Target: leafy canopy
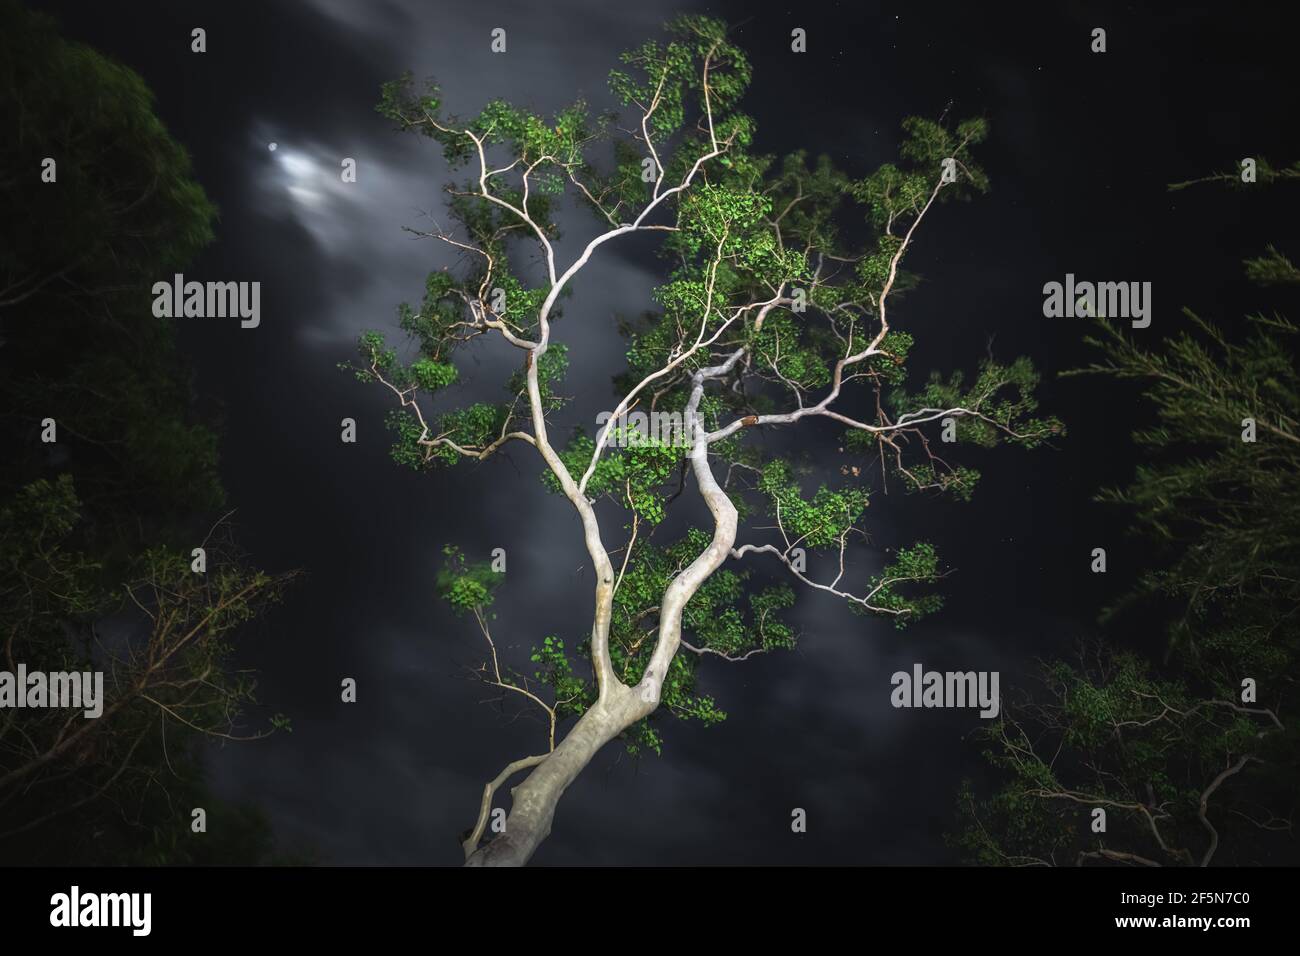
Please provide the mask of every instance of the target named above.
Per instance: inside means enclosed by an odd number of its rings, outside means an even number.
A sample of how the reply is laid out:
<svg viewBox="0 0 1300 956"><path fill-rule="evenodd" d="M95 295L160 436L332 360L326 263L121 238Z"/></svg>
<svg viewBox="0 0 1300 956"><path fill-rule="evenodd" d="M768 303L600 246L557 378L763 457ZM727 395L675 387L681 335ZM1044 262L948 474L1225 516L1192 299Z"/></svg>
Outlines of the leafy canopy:
<svg viewBox="0 0 1300 956"><path fill-rule="evenodd" d="M524 376L535 359L549 434L562 436L555 458L586 496L623 508L629 542L615 592L610 641L614 669L625 682L637 683L654 648L658 608L667 585L710 544L708 532L669 520L671 507L687 487L691 443L707 435L707 455L744 520L766 514L783 539L769 549L800 578L802 552L842 554L851 536L863 536L876 465L913 490L971 496L979 473L935 454L924 433L955 417L960 441L983 446L1007 442L1031 448L1064 431L1058 420L1036 415L1036 374L1028 361L985 362L970 383L959 373L932 376L918 392L906 388L914 332L890 326L886 310L917 281L901 266L912 232L931 207L986 191L990 184L974 153L989 131L979 117L954 124L907 118L899 158L858 179L803 151L781 158L753 151L756 124L739 108L752 74L746 57L716 18L683 15L667 25L666 34L623 54L608 83L624 114L595 114L581 100L549 118L499 99L472 116L456 116L436 83L418 86L409 75L384 85L378 110L399 128L433 139L451 169L466 177L447 186L447 209L456 228L419 234L450 246L464 266L430 273L420 305L400 305L397 323L410 339L403 349L376 331L362 335L351 371L362 381L386 384L399 399L389 418L395 461L418 470L487 458L509 440L533 440L537 427ZM620 400L609 427L559 426L568 355L549 333L574 273L553 255L562 197L586 207L603 233L586 250L634 230L659 237L665 280L654 290L651 310L619 325L627 341L625 368L607 370ZM697 686L696 666L710 654L732 660L792 646L797 635L781 616L794 602L793 582L771 587L728 565L714 573L688 602L682 626L688 652L673 657L661 711L711 724L725 716ZM848 453L862 460L844 483L805 490L793 462L762 446L764 416L822 414L841 393L853 407L874 410L862 419L839 416ZM826 588L861 612L883 614L901 627L939 609L942 599L926 589L946 573L932 544L921 542L899 549L890 565L866 582L866 596ZM478 338L498 335L525 353L499 401L457 406L453 398L467 368L462 355ZM594 687L570 656L587 652L586 643L550 635L534 648L535 679L550 684L562 715L579 715L594 699ZM482 572L454 552L439 589L455 608L482 612L496 596ZM677 416L687 440L646 432L621 417L632 411ZM651 717L628 733L629 747L659 749ZM566 485L553 467L542 472L546 488L563 493ZM706 374L721 387L696 389Z"/></svg>

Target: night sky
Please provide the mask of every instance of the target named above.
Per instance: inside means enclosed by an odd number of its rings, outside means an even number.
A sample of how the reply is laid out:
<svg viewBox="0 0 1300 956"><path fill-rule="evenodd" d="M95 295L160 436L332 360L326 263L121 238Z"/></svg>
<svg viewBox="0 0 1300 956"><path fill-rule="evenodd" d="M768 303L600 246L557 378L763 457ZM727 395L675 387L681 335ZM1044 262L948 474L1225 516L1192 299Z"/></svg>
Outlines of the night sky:
<svg viewBox="0 0 1300 956"><path fill-rule="evenodd" d="M179 322L202 411L220 420L224 478L244 547L262 568L306 571L282 605L245 635L238 661L258 669L264 711L290 714L294 732L211 751L210 772L221 795L262 806L283 845L309 847L329 864L457 864L485 781L544 742L543 725L503 714L464 670L481 660L482 639L472 621L456 619L433 593L443 544L456 542L476 561L503 546L510 562L493 632L516 664L548 633L574 644L589 630L592 580L573 509L541 486L538 457L524 447L484 463L418 475L389 461L388 393L337 370L363 329L395 330L397 303L419 300L426 272L455 262L444 247L401 231L440 216L447 169L432 142L396 132L374 111L381 83L407 71L438 78L451 111L468 116L497 96L550 113L577 98L612 106L604 81L620 52L654 35L674 12L707 12L731 22L756 71L744 108L758 120L757 152L827 154L855 177L896 158L900 120L909 115L987 116L992 132L981 154L994 189L969 204L945 204L927 221L908 263L925 281L897 306L900 325L917 336L912 385L927 368L973 370L981 355L1031 355L1044 374L1043 409L1065 420L1070 434L1049 449L969 453L985 477L971 504L877 494L867 516L872 542L851 552L853 576L878 571L889 548L928 538L957 572L945 582L946 610L904 632L805 590L792 615L803 636L796 651L701 667L701 685L732 716L718 728L664 722L665 755L634 761L613 743L568 791L535 864L931 864L957 861L945 844L961 778L983 776L972 711L892 709L889 678L896 669L1000 670L1006 696L1039 657L1067 654L1146 559L1118 514L1089 500L1101 486L1131 479L1136 458L1127 434L1150 417L1131 389L1100 379L1056 380L1055 373L1090 361L1080 320L1043 318L1042 284L1065 277L1152 282L1155 337L1178 330L1182 305L1235 326L1261 295L1239 279L1241 257L1293 236L1277 211L1227 190L1167 194L1165 184L1229 168L1245 155L1291 161L1285 120L1295 92L1285 32L1254 7L1190 5L1158 16L1131 5L943 5L444 2L437 0L164 3L36 3L62 20L64 31L135 68L156 93L160 118L193 156L196 176L220 209L216 240L186 278L262 282L262 325L250 331L227 319ZM665 265L641 239L608 244L580 276L555 335L570 346L569 406L551 428L590 423L614 402L610 381L624 350L616 319L646 310ZM476 350L451 394L457 404L496 397L518 354L495 346ZM847 458L837 453L838 428L800 424L799 437L829 477ZM572 210L559 249L570 258L598 225ZM1109 635L1124 646L1149 647L1160 638L1132 625ZM1108 548L1109 574L1089 573L1090 549ZM606 546L620 547L619 520L606 508ZM339 442L341 418L358 420L358 444ZM1108 53L1089 53L1090 30L1107 29ZM357 159L358 183L339 182L341 158ZM808 53L790 53L791 28L807 29ZM489 52L492 28L508 30L508 53ZM358 703L340 702L341 678L358 680ZM206 28L208 52L190 53L190 29ZM791 833L793 807L808 810L808 833Z"/></svg>

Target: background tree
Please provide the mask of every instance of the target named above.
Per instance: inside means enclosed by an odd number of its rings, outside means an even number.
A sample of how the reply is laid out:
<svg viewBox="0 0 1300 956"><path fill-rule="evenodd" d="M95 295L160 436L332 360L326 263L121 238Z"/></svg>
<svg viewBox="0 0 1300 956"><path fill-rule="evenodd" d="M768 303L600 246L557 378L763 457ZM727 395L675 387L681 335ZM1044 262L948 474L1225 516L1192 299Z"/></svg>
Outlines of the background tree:
<svg viewBox="0 0 1300 956"><path fill-rule="evenodd" d="M52 21L0 0L0 120L8 133L0 145L0 398L0 632L0 667L33 671L104 670L105 712L95 720L65 709L0 710L0 858L22 863L255 861L267 857L270 833L254 812L221 804L203 785L200 739L235 736L241 708L252 701L253 677L230 669L231 638L277 594L283 581L246 567L217 512L223 503L213 431L193 418L190 383L175 354L172 324L151 315L151 284L185 267L211 238L215 210L192 175L188 156L155 116L151 94L137 74L82 45L61 39ZM190 839L190 808L209 810L209 834ZM190 571L190 552L203 542L208 549L207 574ZM45 419L53 419L57 442L42 442Z"/></svg>
<svg viewBox="0 0 1300 956"><path fill-rule="evenodd" d="M479 675L488 685L545 715L547 746L509 764L485 787L477 822L463 838L469 864L524 864L548 833L561 795L600 749L617 736L634 752L661 746L654 718L664 714L711 723L726 716L697 685L697 666L706 656L732 661L791 646L796 635L780 614L794 602L793 587L755 587L746 564L765 555L794 580L903 625L939 608L940 598L924 589L946 573L932 545L909 543L877 574L850 584L845 556L870 502L872 469L910 489L969 496L979 475L937 453L938 432L948 426L963 442L1037 444L1062 429L1055 419L1034 417L1036 375L1027 361L982 363L973 379L933 376L915 393L903 388L912 335L896 327L888 309L914 279L900 268L923 220L943 200L988 188L972 150L986 135L985 123L906 120L902 160L858 181L800 152L781 160L751 152L755 124L737 108L750 79L749 63L718 20L692 16L671 22L666 42L650 41L624 54L609 83L630 116L593 115L581 101L550 119L498 100L470 119L448 115L439 88L416 89L408 78L386 85L379 110L401 128L432 137L452 168L470 167L468 182L448 188L448 210L459 228L416 232L464 253L465 269L430 273L420 305L399 307L399 323L419 352L408 362L376 331L362 335L355 375L392 391L393 458L416 469L489 457L510 444L530 445L541 457L543 481L577 513L595 575L591 632L577 642L547 635L533 649L531 675L501 659L491 631L489 610L500 576L451 547L439 590L454 607L475 617L490 651ZM628 343L626 368L583 371L613 376L618 402L593 435L579 426L552 438L568 353L552 333L573 280L602 246L639 232L660 236L668 280L654 291L656 311L623 328ZM795 462L759 444L778 427L815 419L833 421L862 460L840 485L805 494ZM435 410L433 396L458 379L457 352L488 335L523 353L501 403ZM601 228L568 263L557 255L557 210L567 194L591 210ZM523 772L502 835L482 844L496 790ZM807 568L809 552L827 552L839 571L822 580ZM741 521L768 523L766 540L738 542ZM607 542L614 508L626 537L617 560ZM642 427L637 412L667 416L677 429ZM520 246L540 252L540 270L518 267ZM860 243L847 238L864 218L870 235Z"/></svg>
<svg viewBox="0 0 1300 956"><path fill-rule="evenodd" d="M965 826L956 841L978 862L1030 865L1103 862L1134 865L1295 862L1294 825L1300 755L1294 723L1285 719L1296 703L1300 636L1300 389L1296 326L1281 315L1252 315L1237 336L1185 309L1186 327L1153 348L1142 345L1103 319L1091 342L1104 358L1079 372L1139 382L1157 421L1132 437L1149 457L1129 486L1104 492L1099 499L1131 510L1138 533L1158 557L1123 603L1107 612L1102 621L1140 627L1139 608L1166 621L1167 651L1159 661L1103 641L1087 648L1076 663L1054 662L1043 667L1043 692L1004 710L1002 720L983 731L988 759L1003 771L1004 783L989 799L978 799L968 784L960 797ZM1296 285L1300 273L1283 253L1272 247L1244 264L1248 278L1263 285ZM1259 185L1243 184L1238 172L1194 181L1228 181L1249 190L1300 178L1300 164L1276 170L1261 162ZM1091 811L1106 810L1106 831L1093 832ZM1242 689L1247 679L1258 688L1253 696Z"/></svg>

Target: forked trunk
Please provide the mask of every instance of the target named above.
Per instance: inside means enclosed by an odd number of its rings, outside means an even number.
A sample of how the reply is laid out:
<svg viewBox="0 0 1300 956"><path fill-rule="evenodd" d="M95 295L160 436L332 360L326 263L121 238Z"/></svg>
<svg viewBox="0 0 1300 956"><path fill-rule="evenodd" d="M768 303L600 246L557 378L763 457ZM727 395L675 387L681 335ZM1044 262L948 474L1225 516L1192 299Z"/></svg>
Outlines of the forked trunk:
<svg viewBox="0 0 1300 956"><path fill-rule="evenodd" d="M608 700L597 703L582 716L550 755L532 770L522 783L512 790L512 806L502 834L479 848L466 861L465 866L521 866L527 863L542 841L549 835L558 803L567 788L605 745L651 710L653 705L642 700L637 689L621 686L614 688Z"/></svg>
<svg viewBox="0 0 1300 956"><path fill-rule="evenodd" d="M502 834L470 855L466 866L524 866L549 832L562 794L605 744L657 708L665 676L681 642L682 611L704 581L722 565L736 541L737 509L718 484L708 464L707 445L698 412L705 380L726 375L745 352L737 348L723 364L696 371L685 415L694 441L689 456L700 492L715 522L711 544L670 582L659 604L659 637L640 683L631 688L614 678L606 653L595 653L597 668L606 671L597 703L582 716L561 743L512 792L512 807ZM591 553L604 578L597 586L596 619L593 629L593 648L606 647L614 588L612 569L600 541L593 511L556 458L553 466L583 517ZM543 421L534 369L530 374L530 391L536 420Z"/></svg>

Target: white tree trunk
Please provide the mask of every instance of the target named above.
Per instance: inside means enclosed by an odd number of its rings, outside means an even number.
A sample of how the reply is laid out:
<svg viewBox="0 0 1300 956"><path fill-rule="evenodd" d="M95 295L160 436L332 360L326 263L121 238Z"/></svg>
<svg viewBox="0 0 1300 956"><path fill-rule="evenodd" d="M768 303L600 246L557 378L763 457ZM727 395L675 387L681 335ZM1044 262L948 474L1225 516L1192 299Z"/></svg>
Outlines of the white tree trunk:
<svg viewBox="0 0 1300 956"><path fill-rule="evenodd" d="M520 866L526 864L542 841L549 835L558 803L564 792L603 746L643 716L645 711L636 705L641 703L634 689L619 685L604 702L599 702L587 711L545 760L531 771L525 780L512 791L512 805L503 833L474 852L466 862L465 866Z"/></svg>
<svg viewBox="0 0 1300 956"><path fill-rule="evenodd" d="M696 372L685 416L695 440L689 456L700 491L714 519L714 534L709 546L667 586L661 602L658 640L640 685L629 687L611 675L602 681L598 700L580 719L555 749L512 792L512 805L503 833L471 854L466 866L520 866L526 864L542 841L549 835L559 799L605 744L657 708L669 666L680 645L682 614L689 600L726 559L736 540L738 516L734 505L716 481L708 462L707 447L697 413L705 379L726 374L744 352L738 349L725 364ZM612 571L606 558L596 589L596 619L593 626L593 646L606 647L613 596ZM588 507L581 510L587 526L589 545L595 536L594 517ZM603 548L592 547L593 556L604 556Z"/></svg>

